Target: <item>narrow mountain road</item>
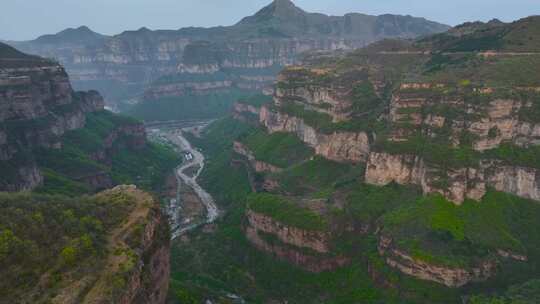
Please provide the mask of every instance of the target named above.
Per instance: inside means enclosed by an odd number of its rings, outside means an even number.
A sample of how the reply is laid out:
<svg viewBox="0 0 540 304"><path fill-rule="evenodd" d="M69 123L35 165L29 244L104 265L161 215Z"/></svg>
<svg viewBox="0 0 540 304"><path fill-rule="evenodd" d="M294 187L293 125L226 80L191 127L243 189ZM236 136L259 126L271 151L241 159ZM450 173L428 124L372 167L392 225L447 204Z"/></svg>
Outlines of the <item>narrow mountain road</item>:
<svg viewBox="0 0 540 304"><path fill-rule="evenodd" d="M171 227L173 240L182 234L201 225L214 222L219 217L219 210L211 195L207 192L198 184L197 180L204 168L205 164L205 160L204 155L192 147L191 143L184 137L181 130L174 130L166 133L165 135L168 140L179 148L179 150L192 154L193 158L184 162L184 163L175 169L176 179L194 190L206 209L206 219L202 222L195 223L182 227L180 212L181 206L180 187L177 191L176 199L172 200L171 205L168 212L171 217L172 223ZM193 167L198 167L197 171L191 176L185 173L189 169Z"/></svg>

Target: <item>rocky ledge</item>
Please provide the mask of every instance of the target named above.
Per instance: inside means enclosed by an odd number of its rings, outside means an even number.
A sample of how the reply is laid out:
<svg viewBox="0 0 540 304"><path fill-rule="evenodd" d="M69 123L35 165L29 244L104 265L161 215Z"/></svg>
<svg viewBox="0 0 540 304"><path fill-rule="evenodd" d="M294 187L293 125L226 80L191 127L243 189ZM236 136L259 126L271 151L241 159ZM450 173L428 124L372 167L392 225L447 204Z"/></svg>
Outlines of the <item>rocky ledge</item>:
<svg viewBox="0 0 540 304"><path fill-rule="evenodd" d="M280 259L285 260L300 267L312 272L320 272L333 270L349 263L351 259L341 256L334 256L330 254L330 234L326 232L312 231L286 225L275 220L269 216L248 210L247 215L248 224L246 228L246 236L251 243L260 250L273 254Z"/></svg>
<svg viewBox="0 0 540 304"><path fill-rule="evenodd" d="M436 282L452 288L460 287L472 282L477 282L484 281L491 277L495 274L497 265L496 261L487 259L472 268L457 267L439 266L416 259L407 253L394 247L393 240L387 237L381 236L379 240L378 250L380 255L384 257L386 262L389 266L397 269L401 272L415 277L424 280Z"/></svg>
<svg viewBox="0 0 540 304"><path fill-rule="evenodd" d="M246 158L249 162L251 167L258 173L275 173L283 171L283 169L268 163L261 161L257 160L249 148L242 143L237 141L234 141L233 148L236 153Z"/></svg>
<svg viewBox="0 0 540 304"><path fill-rule="evenodd" d="M369 156L365 178L366 183L383 186L393 182L404 185L411 184L421 186L424 193L438 193L442 194L451 201L460 204L466 199L480 200L484 195L489 187L499 191L510 193L526 199L540 200L540 173L538 169L515 166L509 166L497 161L482 161L475 167L451 169L446 172L445 177L441 176L439 169L428 164L420 157L412 155L395 155L386 153L372 152Z"/></svg>

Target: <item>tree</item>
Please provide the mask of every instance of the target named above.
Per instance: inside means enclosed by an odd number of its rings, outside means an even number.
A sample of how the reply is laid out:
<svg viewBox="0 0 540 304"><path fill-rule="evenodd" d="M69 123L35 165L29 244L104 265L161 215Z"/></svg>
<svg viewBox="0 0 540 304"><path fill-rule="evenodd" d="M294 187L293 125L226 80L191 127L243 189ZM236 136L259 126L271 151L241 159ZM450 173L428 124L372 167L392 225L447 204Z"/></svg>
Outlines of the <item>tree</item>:
<svg viewBox="0 0 540 304"><path fill-rule="evenodd" d="M66 246L61 252L60 257L61 255L62 262L64 265L71 266L75 265L75 264L77 260L77 251L78 251L75 247L71 246Z"/></svg>

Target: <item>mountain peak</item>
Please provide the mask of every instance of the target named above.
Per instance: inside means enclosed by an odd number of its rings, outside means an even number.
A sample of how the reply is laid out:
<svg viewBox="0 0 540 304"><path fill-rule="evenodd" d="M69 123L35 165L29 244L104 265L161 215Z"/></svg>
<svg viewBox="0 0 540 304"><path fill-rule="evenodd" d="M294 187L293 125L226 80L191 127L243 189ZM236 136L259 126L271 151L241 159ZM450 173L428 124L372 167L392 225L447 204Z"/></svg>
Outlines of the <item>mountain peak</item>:
<svg viewBox="0 0 540 304"><path fill-rule="evenodd" d="M76 43L92 41L98 40L106 37L93 31L87 26L81 26L76 28L69 28L55 34L51 35L45 35L41 36L36 39L37 42L54 44L59 43Z"/></svg>
<svg viewBox="0 0 540 304"><path fill-rule="evenodd" d="M290 0L274 0L270 5L276 8L276 9L285 10L292 10L297 9L297 8L294 3Z"/></svg>
<svg viewBox="0 0 540 304"><path fill-rule="evenodd" d="M297 18L305 16L307 13L298 7L290 0L274 0L274 1L260 10L254 15L243 19L239 24L259 23L267 21L274 19L278 19L282 20L293 21Z"/></svg>

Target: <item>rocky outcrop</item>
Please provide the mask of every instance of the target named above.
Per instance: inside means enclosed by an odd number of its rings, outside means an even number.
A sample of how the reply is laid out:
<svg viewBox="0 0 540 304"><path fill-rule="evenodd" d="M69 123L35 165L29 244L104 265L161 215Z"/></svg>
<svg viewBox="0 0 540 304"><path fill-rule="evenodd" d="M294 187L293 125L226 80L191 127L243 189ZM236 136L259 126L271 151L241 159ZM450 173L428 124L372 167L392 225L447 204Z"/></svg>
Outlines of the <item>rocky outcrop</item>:
<svg viewBox="0 0 540 304"><path fill-rule="evenodd" d="M486 161L481 164L485 171L485 182L486 186L494 188L495 190L510 193L525 198L540 201L540 170L532 168L505 165L495 161Z"/></svg>
<svg viewBox="0 0 540 304"><path fill-rule="evenodd" d="M243 113L250 113L259 117L261 109L258 107L252 105L246 104L240 102L236 102L233 106L233 113L239 115Z"/></svg>
<svg viewBox="0 0 540 304"><path fill-rule="evenodd" d="M247 104L240 102L234 102L232 114L234 119L247 123L251 125L259 127L260 123L259 119L261 108L253 105Z"/></svg>
<svg viewBox="0 0 540 304"><path fill-rule="evenodd" d="M258 249L270 253L279 259L287 261L311 272L317 273L327 271L331 271L344 266L350 262L350 259L345 257L334 257L311 255L300 250L282 244L270 243L260 237L257 230L251 227L246 227L246 238Z"/></svg>
<svg viewBox="0 0 540 304"><path fill-rule="evenodd" d="M276 221L271 217L248 210L247 217L249 225L256 230L275 235L281 242L301 248L308 248L320 253L329 253L329 247L330 235L326 232L314 231L310 231L290 226L288 226Z"/></svg>
<svg viewBox="0 0 540 304"><path fill-rule="evenodd" d="M272 219L271 217L248 210L247 213L248 226L246 228L246 237L254 246L260 250L273 254L278 258L289 262L312 272L317 272L330 271L343 266L350 262L349 258L342 256L336 256L330 255L330 236L328 232L310 231L285 225ZM260 236L262 235L270 236L271 240Z"/></svg>
<svg viewBox="0 0 540 304"><path fill-rule="evenodd" d="M394 247L393 240L387 237L381 236L379 240L378 250L380 255L384 256L386 262L389 266L397 269L401 272L419 279L436 282L452 288L460 287L472 282L479 282L484 281L495 275L497 265L496 261L487 259L475 266L469 268L459 267L441 266L432 264L416 259L407 253Z"/></svg>
<svg viewBox="0 0 540 304"><path fill-rule="evenodd" d="M249 162L251 167L258 173L275 173L283 171L283 169L273 165L256 159L252 152L243 144L241 142L235 141L233 145L233 148L236 153L245 157Z"/></svg>
<svg viewBox="0 0 540 304"><path fill-rule="evenodd" d="M451 169L446 172L441 172L436 168L428 166L420 157L411 155L394 155L385 153L371 152L366 168L365 182L369 184L380 185L386 185L393 182L404 185L411 184L421 186L424 193L440 193L455 203L460 204L467 198L476 200L480 200L486 191L483 171L472 168L467 168Z"/></svg>
<svg viewBox="0 0 540 304"><path fill-rule="evenodd" d="M312 127L306 124L303 119L285 114L278 111L272 110L265 105L260 112L260 122L267 128L270 133L277 132L288 132L297 135L299 139L311 147L315 149L315 153L328 159L340 162L365 162L368 157L370 149L368 133L362 132L349 132L337 131L330 134L326 134L319 132Z"/></svg>
<svg viewBox="0 0 540 304"><path fill-rule="evenodd" d="M123 295L120 296L118 303L132 304L137 303L163 304L166 300L169 285L170 269L170 247L168 223L166 219L161 213L158 207L150 211L150 216L144 228L142 235L142 240L138 252L140 259L137 266L127 281L128 282Z"/></svg>
<svg viewBox="0 0 540 304"><path fill-rule="evenodd" d="M227 90L231 88L233 84L233 82L229 80L222 80L224 81L202 82L187 82L164 84L154 83L149 89L144 92L144 100L157 100L164 97L178 97L188 95L205 95L215 93L223 90Z"/></svg>
<svg viewBox="0 0 540 304"><path fill-rule="evenodd" d="M65 304L72 303L111 303L134 304L139 303L164 304L167 296L170 272L170 235L167 221L160 211L159 205L149 194L139 190L134 186L128 186L122 185L101 193L97 196L120 195L134 201L134 208L118 228L110 232L109 245L116 249L116 252L111 251L105 258L106 265L100 271L97 278L91 281L89 277L82 278L81 282L72 286L72 290L61 291L60 295L52 302Z"/></svg>
<svg viewBox="0 0 540 304"><path fill-rule="evenodd" d="M43 183L43 176L35 161L34 151L38 149L62 149L62 136L67 132L85 127L87 114L104 110L104 100L97 91L81 92L73 91L67 73L58 63L21 53L4 45L0 43L0 54L13 54L8 58L0 57L0 165L4 174L0 180L0 190L9 191L32 190ZM134 149L140 148L146 144L146 136L143 124L126 122L115 127L92 156L96 160L109 163L113 145L121 136ZM112 179L104 172L95 172L84 176L77 176L72 178L88 185L92 189L97 190L112 187Z"/></svg>
<svg viewBox="0 0 540 304"><path fill-rule="evenodd" d="M110 166L111 158L114 153L113 146L121 139L131 148L138 151L146 145L146 130L143 124L139 123L132 123L115 127L104 139L102 145L98 150L91 155L92 159L104 162Z"/></svg>
<svg viewBox="0 0 540 304"><path fill-rule="evenodd" d="M393 181L399 184L411 184L421 186L424 193L441 193L448 199L460 205L467 198L479 201L484 195L489 187L499 191L510 193L527 199L540 200L540 174L538 169L506 165L498 161L481 161L477 168L467 168L449 169L445 172L426 164L420 157L411 155L394 155L386 153L371 152L366 168L365 183L377 185L386 185Z"/></svg>
<svg viewBox="0 0 540 304"><path fill-rule="evenodd" d="M447 124L451 127L451 140L454 145L460 145L460 134L467 132L471 134L473 148L477 151L484 151L498 147L503 143L512 143L518 146L525 147L540 144L540 124L522 120L519 113L530 108L530 101L526 99L506 99L497 97L498 92L494 89L485 87L477 88L472 92L455 92L451 94L444 91L450 88L443 84L419 83L404 83L394 94L391 101L389 119L394 125L391 140L396 141L404 141L414 132L421 130L426 134L436 136L435 131L442 128ZM489 102L474 104L465 102L471 95L478 99L485 99ZM457 113L452 119L445 117L444 111ZM398 125L406 123L409 127L403 128ZM524 89L514 88L519 92Z"/></svg>
<svg viewBox="0 0 540 304"><path fill-rule="evenodd" d="M96 92L81 92L75 93L72 89L66 73L62 67L56 63L33 57L14 51L17 58L0 58L0 126L0 162L6 162L3 166L9 168L5 170L4 177L0 183L0 190L13 191L30 190L40 185L44 181L41 173L33 159L28 157L28 150L39 148L61 148L60 138L65 132L82 128L85 124L85 113L102 110L104 105L103 98ZM10 47L0 44L0 51Z"/></svg>
<svg viewBox="0 0 540 304"><path fill-rule="evenodd" d="M471 124L467 129L473 134L480 138L474 142L474 148L479 151L489 150L497 147L504 142L511 142L519 146L527 146L540 144L540 124L536 124L519 120L519 113L522 107L526 107L522 101L507 99L495 99L489 103L486 110L488 116Z"/></svg>

